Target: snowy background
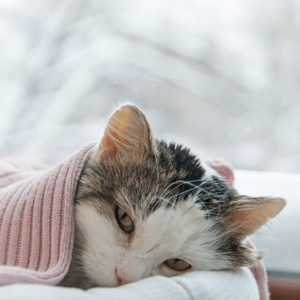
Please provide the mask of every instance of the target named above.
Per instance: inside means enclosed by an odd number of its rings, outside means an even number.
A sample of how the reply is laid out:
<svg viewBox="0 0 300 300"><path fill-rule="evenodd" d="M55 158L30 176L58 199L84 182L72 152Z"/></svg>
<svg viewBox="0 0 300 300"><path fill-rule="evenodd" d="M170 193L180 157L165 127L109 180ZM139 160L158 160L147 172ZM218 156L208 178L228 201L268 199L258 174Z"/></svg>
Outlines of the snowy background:
<svg viewBox="0 0 300 300"><path fill-rule="evenodd" d="M300 2L296 0L265 0L263 6L260 0L223 1L175 0L68 0L0 0L0 155L13 154L34 156L49 162L55 162L87 140L100 137L105 120L118 103L129 100L141 106L149 116L156 136L185 143L204 157L221 156L232 162L235 167L246 169L300 172Z"/></svg>
<svg viewBox="0 0 300 300"><path fill-rule="evenodd" d="M300 173L300 0L223 0L60 0L0 0L0 155L22 155L39 158L49 163L56 162L87 141L101 136L107 117L118 104L128 100L136 103L146 112L152 124L156 136L185 143L203 157L223 157L230 161L236 168ZM270 266L281 269L300 270L294 262L300 246L294 237L299 235L299 228L295 221L299 215L298 192L300 188L299 176L290 181L288 176L275 181L284 188L282 196L291 191L289 208L283 216L284 222L278 224L275 234L279 237L276 245L268 242L272 252ZM265 185L256 172L250 185L246 180L239 183L243 191L253 187L257 192L272 191L272 184Z"/></svg>

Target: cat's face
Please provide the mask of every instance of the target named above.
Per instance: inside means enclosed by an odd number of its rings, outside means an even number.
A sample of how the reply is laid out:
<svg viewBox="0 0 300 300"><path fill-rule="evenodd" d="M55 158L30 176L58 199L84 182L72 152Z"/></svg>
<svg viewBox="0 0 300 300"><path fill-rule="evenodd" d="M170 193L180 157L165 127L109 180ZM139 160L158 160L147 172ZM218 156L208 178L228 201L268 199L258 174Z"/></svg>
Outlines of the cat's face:
<svg viewBox="0 0 300 300"><path fill-rule="evenodd" d="M214 170L202 163L185 148L172 144L168 144L154 140L148 123L140 110L132 106L124 106L111 117L100 145L85 167L77 190L75 212L77 235L77 260L86 277L97 286L115 286L154 275L172 276L194 270L212 270L229 269L254 264L257 260L260 254L247 248L242 242L246 236L252 233L280 211L285 203L282 199L252 198L238 195L232 186Z"/></svg>

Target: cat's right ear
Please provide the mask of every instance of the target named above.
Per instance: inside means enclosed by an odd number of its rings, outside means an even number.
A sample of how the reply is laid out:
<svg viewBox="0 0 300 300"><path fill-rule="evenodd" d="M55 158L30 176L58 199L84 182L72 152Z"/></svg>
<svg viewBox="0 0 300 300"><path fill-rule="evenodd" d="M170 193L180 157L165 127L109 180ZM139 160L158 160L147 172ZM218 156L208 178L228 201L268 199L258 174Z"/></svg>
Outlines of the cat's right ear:
<svg viewBox="0 0 300 300"><path fill-rule="evenodd" d="M134 164L139 163L149 156L155 154L155 144L148 121L143 113L137 106L130 105L123 106L113 113L109 120L103 137L99 147L99 154L101 158L108 162L123 164Z"/></svg>
<svg viewBox="0 0 300 300"><path fill-rule="evenodd" d="M239 239L242 240L246 237L252 234L261 227L267 223L270 219L275 217L284 207L286 202L283 198L259 197L239 196L233 200L232 199L231 207L229 207L227 212L224 217L224 223L227 228L232 232L234 232Z"/></svg>

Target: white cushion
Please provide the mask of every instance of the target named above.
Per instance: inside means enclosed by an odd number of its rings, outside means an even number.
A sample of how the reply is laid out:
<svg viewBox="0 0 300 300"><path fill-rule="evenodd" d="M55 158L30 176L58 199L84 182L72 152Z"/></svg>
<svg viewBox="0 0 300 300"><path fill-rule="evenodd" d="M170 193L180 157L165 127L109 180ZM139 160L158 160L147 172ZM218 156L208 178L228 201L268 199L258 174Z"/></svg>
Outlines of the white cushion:
<svg viewBox="0 0 300 300"><path fill-rule="evenodd" d="M40 285L12 285L0 287L0 299L3 300L104 300L131 300L135 299L152 300L164 299L167 300L190 300L194 299L205 300L230 300L259 300L258 292L255 280L251 273L248 269L244 268L236 272L191 272L181 276L170 278L156 276L116 288L96 288L85 291L80 289L56 287Z"/></svg>

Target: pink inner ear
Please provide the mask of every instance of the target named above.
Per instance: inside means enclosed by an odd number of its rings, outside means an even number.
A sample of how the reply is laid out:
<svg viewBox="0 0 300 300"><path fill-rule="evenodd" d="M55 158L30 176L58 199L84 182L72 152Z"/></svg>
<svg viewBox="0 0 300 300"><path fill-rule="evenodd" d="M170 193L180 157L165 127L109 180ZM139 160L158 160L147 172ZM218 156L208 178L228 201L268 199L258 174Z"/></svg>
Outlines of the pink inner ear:
<svg viewBox="0 0 300 300"><path fill-rule="evenodd" d="M232 185L234 181L234 177L233 170L229 163L220 159L221 160L218 159L214 160L210 160L206 162L209 166L215 170L219 174L223 177L224 177L227 182Z"/></svg>

